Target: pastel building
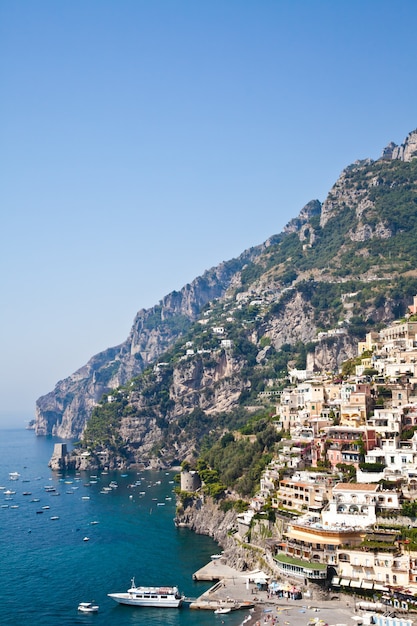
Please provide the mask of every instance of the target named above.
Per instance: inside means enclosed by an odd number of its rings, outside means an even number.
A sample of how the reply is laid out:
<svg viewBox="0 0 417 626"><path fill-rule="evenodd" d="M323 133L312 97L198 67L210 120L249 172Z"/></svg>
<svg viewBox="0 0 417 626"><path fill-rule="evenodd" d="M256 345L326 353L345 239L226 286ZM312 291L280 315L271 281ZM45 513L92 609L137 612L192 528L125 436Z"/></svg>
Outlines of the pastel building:
<svg viewBox="0 0 417 626"><path fill-rule="evenodd" d="M376 519L377 494L379 489L379 485L373 484L339 483L333 487L332 494L332 498L325 510L322 511L322 516L323 526L343 526L359 528L366 528L375 523Z"/></svg>
<svg viewBox="0 0 417 626"><path fill-rule="evenodd" d="M338 571L341 580L342 586L354 588L372 589L382 591L384 586L394 586L407 587L409 583L410 558L408 554L403 554L393 546L393 550L388 551L378 550L368 551L342 548L338 552L338 560L339 564Z"/></svg>

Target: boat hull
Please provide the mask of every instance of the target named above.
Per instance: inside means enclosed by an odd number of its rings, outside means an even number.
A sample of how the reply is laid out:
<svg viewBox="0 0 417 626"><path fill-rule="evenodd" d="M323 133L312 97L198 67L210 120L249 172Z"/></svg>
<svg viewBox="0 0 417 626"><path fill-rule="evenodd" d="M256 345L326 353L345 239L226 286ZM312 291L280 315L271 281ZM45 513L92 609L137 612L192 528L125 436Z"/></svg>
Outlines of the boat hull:
<svg viewBox="0 0 417 626"><path fill-rule="evenodd" d="M172 608L179 608L182 603L182 598L137 598L128 593L113 593L107 595L120 604L141 607Z"/></svg>

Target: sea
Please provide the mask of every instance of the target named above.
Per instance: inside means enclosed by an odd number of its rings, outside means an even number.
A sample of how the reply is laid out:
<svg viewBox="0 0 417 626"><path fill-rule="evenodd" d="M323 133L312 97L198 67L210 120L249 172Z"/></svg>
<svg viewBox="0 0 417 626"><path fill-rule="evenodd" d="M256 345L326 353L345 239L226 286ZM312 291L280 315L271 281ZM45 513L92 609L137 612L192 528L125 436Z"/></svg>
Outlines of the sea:
<svg viewBox="0 0 417 626"><path fill-rule="evenodd" d="M47 467L55 444L63 440L50 437L36 437L32 430L23 429L0 429L0 625L29 626L85 625L100 626L204 626L239 626L248 615L248 611L237 611L227 615L217 615L210 611L190 609L187 603L179 609L164 609L121 606L108 597L107 593L127 591L134 576L137 585L177 586L187 598L196 598L213 584L193 581L193 573L209 562L211 555L221 549L211 538L174 525L175 507L174 472L152 471L56 473ZM77 609L79 602L92 602L100 606L97 614L81 614ZM10 480L11 471L21 474L18 480Z"/></svg>

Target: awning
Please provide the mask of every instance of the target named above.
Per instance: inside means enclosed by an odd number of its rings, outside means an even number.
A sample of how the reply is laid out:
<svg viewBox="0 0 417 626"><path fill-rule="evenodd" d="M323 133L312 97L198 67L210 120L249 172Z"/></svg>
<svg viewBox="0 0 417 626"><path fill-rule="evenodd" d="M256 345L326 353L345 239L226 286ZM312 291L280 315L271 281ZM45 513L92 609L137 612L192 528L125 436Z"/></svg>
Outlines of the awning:
<svg viewBox="0 0 417 626"><path fill-rule="evenodd" d="M376 583L374 585L374 589L377 590L384 591L387 589L384 586Z"/></svg>
<svg viewBox="0 0 417 626"><path fill-rule="evenodd" d="M312 526L304 531L298 528L292 528L286 535L289 539L293 539L306 542L308 544L312 542L315 543L319 543L322 545L340 545L342 541L341 537L337 536L323 535L323 530L327 529L316 529Z"/></svg>
<svg viewBox="0 0 417 626"><path fill-rule="evenodd" d="M340 582L340 578L338 577L333 577L332 581L331 582L332 585L336 585L338 586Z"/></svg>
<svg viewBox="0 0 417 626"><path fill-rule="evenodd" d="M343 586L349 586L351 581L349 580L351 579L347 579L343 578L340 581L340 585Z"/></svg>
<svg viewBox="0 0 417 626"><path fill-rule="evenodd" d="M362 588L368 589L372 589L374 587L374 583L369 581L363 580L362 583Z"/></svg>
<svg viewBox="0 0 417 626"><path fill-rule="evenodd" d="M351 583L351 587L359 588L361 585L361 581L352 580Z"/></svg>
<svg viewBox="0 0 417 626"><path fill-rule="evenodd" d="M241 576L241 577L246 578L248 578L256 582L260 579L264 580L264 584L270 577L270 576L261 570L254 570L250 572Z"/></svg>

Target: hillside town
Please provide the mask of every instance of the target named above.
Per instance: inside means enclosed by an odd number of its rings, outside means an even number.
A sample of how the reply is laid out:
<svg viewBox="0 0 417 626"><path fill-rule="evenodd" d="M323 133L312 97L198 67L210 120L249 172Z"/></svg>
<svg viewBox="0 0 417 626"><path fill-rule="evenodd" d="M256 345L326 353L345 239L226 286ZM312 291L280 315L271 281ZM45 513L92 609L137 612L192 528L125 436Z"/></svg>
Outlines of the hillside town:
<svg viewBox="0 0 417 626"><path fill-rule="evenodd" d="M291 370L292 384L281 393L274 417L277 429L285 434L272 461L263 473L258 493L252 498L248 510L238 515L237 537L244 542L262 544L276 571L304 582L311 581L321 582L323 587L334 591L349 592L405 610L415 606L417 593L417 525L414 499L417 493L417 295L405 318L394 322L379 332L370 332L358 346L358 353L351 376L338 380L306 371Z"/></svg>

